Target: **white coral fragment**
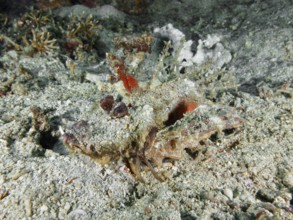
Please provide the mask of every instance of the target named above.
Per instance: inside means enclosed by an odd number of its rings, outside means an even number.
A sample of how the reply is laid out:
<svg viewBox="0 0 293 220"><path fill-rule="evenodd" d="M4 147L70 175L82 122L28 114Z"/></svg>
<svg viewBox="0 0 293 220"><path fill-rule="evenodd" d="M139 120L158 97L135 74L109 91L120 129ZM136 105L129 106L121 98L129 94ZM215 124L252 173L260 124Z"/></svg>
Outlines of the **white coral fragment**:
<svg viewBox="0 0 293 220"><path fill-rule="evenodd" d="M177 60L180 64L180 68L195 65L200 65L204 64L210 60L215 68L222 68L224 64L226 64L230 62L232 58L231 54L220 42L222 38L218 35L208 35L206 39L200 39L198 42L197 50L195 54L191 51L192 44L195 43L191 40L186 41L184 33L177 29L171 24L168 24L162 27L153 29L155 34L156 32L159 36L167 38L172 42L173 48L174 50L172 55L175 57L177 54Z"/></svg>

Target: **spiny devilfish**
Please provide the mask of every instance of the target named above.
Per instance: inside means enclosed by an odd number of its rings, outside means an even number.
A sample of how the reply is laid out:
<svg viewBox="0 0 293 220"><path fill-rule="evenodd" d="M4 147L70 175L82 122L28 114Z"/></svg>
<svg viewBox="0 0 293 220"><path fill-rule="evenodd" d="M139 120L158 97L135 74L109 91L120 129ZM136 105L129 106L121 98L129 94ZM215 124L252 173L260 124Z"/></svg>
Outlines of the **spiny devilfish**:
<svg viewBox="0 0 293 220"><path fill-rule="evenodd" d="M154 88L150 88L124 97L123 100L128 109L128 114L120 118L114 117L110 114L110 108L106 110L101 107L92 113L91 117L88 117L86 121L81 118L80 121L74 123L69 127L64 135L64 141L73 151L82 153L90 156L102 164L121 159L125 160L138 180L142 180L141 173L141 164L146 164L157 179L162 180L162 177L154 171L153 166L154 164L159 167L163 164L163 160L167 158L177 160L181 158L183 150L187 148L194 152L199 152L205 149L203 142L211 137L214 133L219 133L225 130L229 130L233 132L243 124L243 120L236 114L234 109L218 105L204 99L201 94L197 91L198 85L197 83L188 79L178 78L168 82L162 83ZM119 96L114 92L111 94L113 98ZM111 108L116 108L114 106L111 100ZM223 150L223 145L218 147Z"/></svg>

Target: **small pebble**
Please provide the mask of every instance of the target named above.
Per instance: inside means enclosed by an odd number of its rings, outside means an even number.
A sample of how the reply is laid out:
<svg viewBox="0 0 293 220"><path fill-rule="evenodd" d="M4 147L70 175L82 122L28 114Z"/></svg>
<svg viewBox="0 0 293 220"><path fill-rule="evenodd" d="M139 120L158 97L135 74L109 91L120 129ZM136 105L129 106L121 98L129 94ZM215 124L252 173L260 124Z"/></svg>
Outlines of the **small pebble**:
<svg viewBox="0 0 293 220"><path fill-rule="evenodd" d="M233 192L230 188L226 188L226 190L225 188L223 192L224 194L225 195L231 200L233 199Z"/></svg>
<svg viewBox="0 0 293 220"><path fill-rule="evenodd" d="M286 173L285 176L284 176L282 181L284 185L288 187L292 187L293 185L293 174L289 173Z"/></svg>
<svg viewBox="0 0 293 220"><path fill-rule="evenodd" d="M33 215L32 205L32 203L31 199L28 198L24 200L26 214L29 218L30 217Z"/></svg>
<svg viewBox="0 0 293 220"><path fill-rule="evenodd" d="M45 205L43 205L41 206L39 211L41 212L39 213L44 213L48 211L48 207Z"/></svg>

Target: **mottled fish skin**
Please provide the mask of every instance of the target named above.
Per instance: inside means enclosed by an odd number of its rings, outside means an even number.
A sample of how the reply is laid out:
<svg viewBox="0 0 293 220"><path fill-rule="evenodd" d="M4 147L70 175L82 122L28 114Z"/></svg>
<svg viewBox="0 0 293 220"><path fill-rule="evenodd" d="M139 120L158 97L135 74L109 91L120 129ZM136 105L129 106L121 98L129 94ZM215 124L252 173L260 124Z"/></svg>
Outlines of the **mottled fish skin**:
<svg viewBox="0 0 293 220"><path fill-rule="evenodd" d="M131 160L136 157L151 162L161 168L164 159L168 158L169 159L177 160L181 159L183 149L189 149L193 151L200 151L204 149L200 142L208 139L214 134L229 129L237 129L243 125L243 120L236 114L232 108L225 107L213 104L203 104L198 106L195 110L187 114L173 125L161 128L155 126L151 126L148 128L148 132L144 132L145 137L138 137L138 135L132 135L127 142L123 142L129 146L121 146L118 148L112 147L110 151L105 150L99 151L101 146L91 144L88 142L89 138L92 134L90 126L86 121L80 121L72 125L70 132L64 134L64 142L72 149L76 152L83 153L94 158L100 163L104 164L122 157ZM139 175L139 171L133 172ZM133 163L131 167L136 167ZM121 151L118 149L124 149Z"/></svg>
<svg viewBox="0 0 293 220"><path fill-rule="evenodd" d="M154 82L149 82L148 86L140 86L139 90L123 93L123 84L119 83L113 84L112 92L106 94L101 91L101 99L96 101L100 104L91 115L85 114L80 116L80 120L68 127L64 135L64 141L67 146L77 153L82 153L90 156L102 164L106 164L121 159L127 163L137 178L142 180L141 173L141 164L147 165L156 178L162 180L153 168L153 164L159 167L161 167L165 158L176 160L181 159L183 150L188 149L193 152L204 151L204 147L201 142L209 139L212 135L228 129L235 129L241 127L243 120L235 113L235 109L216 104L206 99L204 94L205 88L200 82L189 79L188 76L178 76L165 82L161 82L153 77ZM217 149L222 150L221 146ZM86 122L83 118L87 118Z"/></svg>
<svg viewBox="0 0 293 220"><path fill-rule="evenodd" d="M201 105L183 120L177 122L177 123L158 132L153 144L146 150L145 154L146 158L154 163L160 167L162 164L165 158L180 160L183 150L187 148L193 150L200 150L200 142L209 138L214 134L222 131L228 129L237 129L243 125L243 121L237 114L233 113L233 109L226 108L214 105Z"/></svg>

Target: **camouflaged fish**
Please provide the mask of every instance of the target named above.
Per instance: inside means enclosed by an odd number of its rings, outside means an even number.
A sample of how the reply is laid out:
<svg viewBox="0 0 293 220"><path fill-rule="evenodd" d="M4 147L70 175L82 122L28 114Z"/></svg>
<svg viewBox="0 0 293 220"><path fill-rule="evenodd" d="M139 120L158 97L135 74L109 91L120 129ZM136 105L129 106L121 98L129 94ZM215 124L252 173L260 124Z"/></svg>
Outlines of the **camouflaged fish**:
<svg viewBox="0 0 293 220"><path fill-rule="evenodd" d="M64 142L73 150L90 156L102 164L105 164L123 158L127 160L133 173L140 178L140 167L142 163L150 167L153 173L152 164L160 167L166 158L180 160L183 150L187 148L193 151L198 151L204 149L200 142L209 139L213 134L229 129L234 129L238 128L242 125L243 121L235 112L232 108L216 105L206 100L204 102L196 91L196 83L185 79L179 79L162 84L157 88L147 91L134 94L120 101L115 101L115 98L110 98L108 105L98 108L87 121L83 120L76 122L69 127L64 135ZM154 171L154 175L159 179L158 175Z"/></svg>
<svg viewBox="0 0 293 220"><path fill-rule="evenodd" d="M143 63L136 63L136 72L140 73L146 69L141 58L148 55L141 53L149 53L149 49L145 48L150 44L150 38L143 37L148 42L142 46L138 45L139 40L133 40L134 44L128 43L123 57L118 57L112 54L107 54L108 65L112 72L112 81L106 85L110 87L101 93L101 99L98 108L93 111L91 116L73 123L66 130L64 137L64 143L75 152L82 153L90 156L103 165L123 158L137 178L141 180L141 164L147 165L156 178L162 180L160 176L154 171L153 166L161 167L165 158L179 160L185 148L193 152L203 151L205 147L204 141L209 139L213 135L226 130L232 130L241 127L243 121L232 108L219 105L205 99L201 87L197 81L189 79L188 75L179 74L167 80L162 80L154 69L145 74L151 77L141 79L139 74L134 75L128 72L128 67L138 60ZM134 50L129 49L132 45ZM163 61L160 56L159 62ZM143 47L143 51L138 49ZM141 59L136 59L138 55Z"/></svg>

